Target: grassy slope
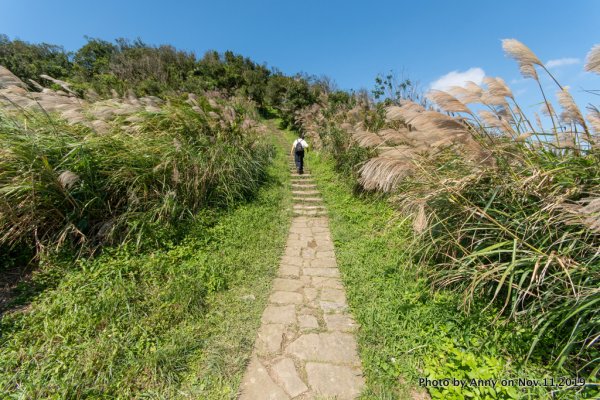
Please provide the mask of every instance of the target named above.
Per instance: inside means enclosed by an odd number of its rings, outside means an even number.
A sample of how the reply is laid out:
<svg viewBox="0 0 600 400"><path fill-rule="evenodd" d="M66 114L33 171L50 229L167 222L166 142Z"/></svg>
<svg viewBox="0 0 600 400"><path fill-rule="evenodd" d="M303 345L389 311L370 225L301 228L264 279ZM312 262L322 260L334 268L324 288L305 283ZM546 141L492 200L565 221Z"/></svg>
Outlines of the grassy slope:
<svg viewBox="0 0 600 400"><path fill-rule="evenodd" d="M239 206L209 223L212 218L198 217L181 241L163 248L138 252L124 248L107 253L92 261L86 261L66 272L56 287L41 294L25 311L4 315L0 325L0 392L7 398L208 398L221 399L234 397L250 353L272 279L284 246L290 218L287 165L283 150L279 149L267 184L253 201Z"/></svg>
<svg viewBox="0 0 600 400"><path fill-rule="evenodd" d="M532 333L516 327L493 322L494 310L472 313L469 318L459 311L458 295L445 291L431 292L426 281L412 261L409 251L412 238L410 222L400 219L386 201L362 198L352 195L352 185L333 171L332 163L317 153L308 156L308 169L313 171L328 208L337 257L353 313L361 327L358 337L361 356L367 380L367 389L364 397L370 399L400 399L411 398L411 392L418 391L418 379L425 376L441 378L506 378L515 377L542 378L551 375L535 361L522 365ZM518 388L472 389L468 392L475 398L546 398L548 392L538 389L519 393ZM467 390L452 389L442 392L431 389L430 393L434 398L459 399L467 397ZM563 392L558 398L573 398L573 392Z"/></svg>

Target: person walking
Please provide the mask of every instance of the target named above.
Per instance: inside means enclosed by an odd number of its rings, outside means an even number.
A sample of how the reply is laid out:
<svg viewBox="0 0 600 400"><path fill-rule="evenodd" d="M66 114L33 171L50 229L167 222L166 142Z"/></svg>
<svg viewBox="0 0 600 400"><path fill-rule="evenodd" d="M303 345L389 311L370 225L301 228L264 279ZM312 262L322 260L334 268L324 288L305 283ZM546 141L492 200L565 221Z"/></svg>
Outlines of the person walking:
<svg viewBox="0 0 600 400"><path fill-rule="evenodd" d="M304 135L302 132L297 139L293 142L292 147L290 154L294 154L295 163L298 174L303 174L304 166L304 158L305 150L307 151L308 147L308 143L304 139Z"/></svg>

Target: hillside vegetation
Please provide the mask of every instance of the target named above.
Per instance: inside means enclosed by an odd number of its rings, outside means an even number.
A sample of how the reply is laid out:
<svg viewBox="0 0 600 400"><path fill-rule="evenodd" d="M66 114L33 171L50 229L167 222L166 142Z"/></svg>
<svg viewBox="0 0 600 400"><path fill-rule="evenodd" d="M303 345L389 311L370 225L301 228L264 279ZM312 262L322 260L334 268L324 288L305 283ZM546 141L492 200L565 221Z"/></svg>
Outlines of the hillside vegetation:
<svg viewBox="0 0 600 400"><path fill-rule="evenodd" d="M522 110L510 89L501 78L486 77L482 86L471 83L445 91L432 90L424 97L416 96L409 81L396 88L391 80L380 82L392 95L380 103L362 100L352 108L331 102L305 109L298 115L306 131L333 159L338 170L353 178L359 192L384 194L402 215L412 216L415 239L410 248L411 255L435 290L445 289L459 293L464 313L496 315L496 324L517 323L524 331L518 340L526 351L517 364L524 365L528 362L550 365L556 374L583 377L591 384L587 388L573 387L557 390L563 396L594 396L600 367L598 341L600 337L600 253L599 206L600 190L600 111L590 104L587 115L576 105L567 88L556 82L559 107L553 105L540 85L544 117L536 116L533 121ZM503 42L505 52L516 60L524 77L539 82L538 73L549 73L533 52L520 42L512 39ZM448 361L454 357L450 351L447 360L430 369L430 376L452 376ZM598 73L599 46L588 54L587 70ZM451 398L449 392L433 390L442 398ZM471 346L464 342L461 347L468 350Z"/></svg>
<svg viewBox="0 0 600 400"><path fill-rule="evenodd" d="M0 392L12 398L234 398L251 349L274 270L282 251L290 217L286 159L291 132L304 132L317 154L308 154L308 168L314 172L330 212L332 232L350 306L361 327L358 335L367 384L365 399L417 397L418 378L575 378L575 383L560 387L517 388L508 385L465 392L457 388L427 388L433 398L597 398L600 367L600 110L592 104L584 111L531 50L513 38L503 41L504 51L516 61L523 76L539 84L542 115L525 113L503 78L486 76L484 82L421 94L412 81L395 82L392 76L377 77L374 93L337 91L329 79L302 75L289 76L231 52L207 52L203 57L173 48L120 39L113 43L93 38L73 53L51 44L33 44L0 36L0 313ZM556 84L558 104L552 103L539 80L544 73ZM600 74L600 45L589 52L585 69Z"/></svg>
<svg viewBox="0 0 600 400"><path fill-rule="evenodd" d="M0 45L0 309L3 313L0 328L0 394L31 398L118 398L198 396L218 399L235 396L269 290L256 291L270 283L283 246L289 219L284 157L277 127L265 124L265 117L280 116L280 126L291 125L294 111L311 103L327 87L314 78L286 76L233 53L209 52L201 59L168 46L155 47L119 39L115 45L95 38L73 54L48 44L31 44L1 36Z"/></svg>

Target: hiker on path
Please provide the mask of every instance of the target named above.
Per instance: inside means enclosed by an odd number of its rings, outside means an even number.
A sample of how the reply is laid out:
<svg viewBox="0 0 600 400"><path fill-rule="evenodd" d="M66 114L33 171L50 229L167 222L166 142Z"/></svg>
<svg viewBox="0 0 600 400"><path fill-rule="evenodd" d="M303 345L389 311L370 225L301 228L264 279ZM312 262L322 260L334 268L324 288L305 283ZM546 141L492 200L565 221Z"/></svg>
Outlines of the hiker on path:
<svg viewBox="0 0 600 400"><path fill-rule="evenodd" d="M307 143L304 139L304 134L302 133L293 143L292 148L290 154L294 154L295 163L298 174L303 174L304 160L303 162L305 150L309 147Z"/></svg>

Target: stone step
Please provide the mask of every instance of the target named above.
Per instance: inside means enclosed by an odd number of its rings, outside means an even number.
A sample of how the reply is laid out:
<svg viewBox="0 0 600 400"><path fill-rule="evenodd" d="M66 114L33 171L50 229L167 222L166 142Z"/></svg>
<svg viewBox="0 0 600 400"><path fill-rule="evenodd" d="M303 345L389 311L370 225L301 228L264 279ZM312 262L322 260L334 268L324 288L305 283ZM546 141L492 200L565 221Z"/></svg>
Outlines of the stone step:
<svg viewBox="0 0 600 400"><path fill-rule="evenodd" d="M316 185L316 183L311 179L304 179L306 180L298 179L292 179L291 182L292 184L299 185Z"/></svg>
<svg viewBox="0 0 600 400"><path fill-rule="evenodd" d="M315 203L322 202L322 198L318 197L293 197L292 201L293 200L295 202L300 202Z"/></svg>
<svg viewBox="0 0 600 400"><path fill-rule="evenodd" d="M326 211L306 210L301 210L299 211L294 211L293 215L296 216L316 217L327 216L327 215Z"/></svg>
<svg viewBox="0 0 600 400"><path fill-rule="evenodd" d="M305 180L291 180L291 184L304 185L316 185L316 182L312 181L314 180L307 179Z"/></svg>
<svg viewBox="0 0 600 400"><path fill-rule="evenodd" d="M308 173L301 174L293 173L291 175L292 179L298 179L298 178L302 179L306 179L311 178L311 175Z"/></svg>
<svg viewBox="0 0 600 400"><path fill-rule="evenodd" d="M320 195L320 192L316 190L292 190L292 195L295 196L308 196L306 197Z"/></svg>
<svg viewBox="0 0 600 400"><path fill-rule="evenodd" d="M309 205L299 204L295 204L294 203L293 208L295 211L304 210L323 210L326 208L322 205Z"/></svg>
<svg viewBox="0 0 600 400"><path fill-rule="evenodd" d="M292 189L295 190L302 190L311 189L315 189L318 187L314 184L302 184L292 183Z"/></svg>

